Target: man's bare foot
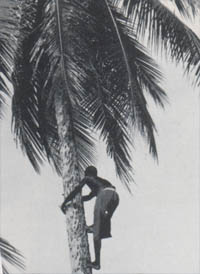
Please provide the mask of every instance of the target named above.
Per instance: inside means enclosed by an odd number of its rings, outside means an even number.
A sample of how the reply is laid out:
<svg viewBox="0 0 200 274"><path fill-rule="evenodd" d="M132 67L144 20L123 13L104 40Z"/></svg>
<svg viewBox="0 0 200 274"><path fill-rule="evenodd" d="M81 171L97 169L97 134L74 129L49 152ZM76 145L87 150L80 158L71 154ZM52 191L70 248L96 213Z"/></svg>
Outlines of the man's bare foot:
<svg viewBox="0 0 200 274"><path fill-rule="evenodd" d="M88 262L87 266L88 264L88 268L89 267L96 269L94 270L99 270L100 269L100 265L94 261L95 262Z"/></svg>
<svg viewBox="0 0 200 274"><path fill-rule="evenodd" d="M89 226L86 225L86 232L89 233L93 233L93 225Z"/></svg>

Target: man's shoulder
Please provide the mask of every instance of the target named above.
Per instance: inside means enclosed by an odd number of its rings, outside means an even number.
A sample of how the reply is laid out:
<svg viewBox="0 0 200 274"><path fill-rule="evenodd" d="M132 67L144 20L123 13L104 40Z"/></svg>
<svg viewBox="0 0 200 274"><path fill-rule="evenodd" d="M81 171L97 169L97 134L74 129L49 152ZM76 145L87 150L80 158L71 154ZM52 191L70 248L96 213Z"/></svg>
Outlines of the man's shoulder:
<svg viewBox="0 0 200 274"><path fill-rule="evenodd" d="M108 186L112 186L112 184L107 180L103 178L99 177L97 177L98 181L103 185Z"/></svg>
<svg viewBox="0 0 200 274"><path fill-rule="evenodd" d="M96 185L98 187L111 187L112 185L109 181L103 178L99 177L91 177L87 176L83 178L81 182L81 184L82 186L86 184L91 187L91 186L95 186Z"/></svg>
<svg viewBox="0 0 200 274"><path fill-rule="evenodd" d="M111 183L106 179L101 177L97 177L97 179L103 182L106 182Z"/></svg>
<svg viewBox="0 0 200 274"><path fill-rule="evenodd" d="M88 184L86 185L90 185L93 184L91 185L99 183L98 181L100 181L98 179L93 177L87 176L86 176L82 179L81 184L83 185Z"/></svg>

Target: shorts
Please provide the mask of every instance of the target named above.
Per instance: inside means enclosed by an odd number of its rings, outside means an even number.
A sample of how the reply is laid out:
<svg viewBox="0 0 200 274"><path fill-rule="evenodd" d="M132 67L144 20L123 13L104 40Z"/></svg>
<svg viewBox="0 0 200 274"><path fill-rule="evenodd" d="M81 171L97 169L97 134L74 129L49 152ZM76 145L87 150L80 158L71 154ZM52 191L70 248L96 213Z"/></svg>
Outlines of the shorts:
<svg viewBox="0 0 200 274"><path fill-rule="evenodd" d="M94 211L94 224L93 229L94 239L98 240L100 239L112 237L111 234L111 218L113 214L119 203L119 197L117 193L114 188L109 187L109 188L102 189L98 195L97 196Z"/></svg>

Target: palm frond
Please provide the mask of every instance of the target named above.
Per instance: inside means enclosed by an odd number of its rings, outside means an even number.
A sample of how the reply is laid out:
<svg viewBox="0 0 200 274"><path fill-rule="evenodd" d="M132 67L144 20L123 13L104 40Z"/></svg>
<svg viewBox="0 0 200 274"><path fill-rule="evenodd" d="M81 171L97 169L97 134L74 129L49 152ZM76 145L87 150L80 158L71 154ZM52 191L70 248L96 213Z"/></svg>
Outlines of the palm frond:
<svg viewBox="0 0 200 274"><path fill-rule="evenodd" d="M192 13L193 16L196 16L198 12L200 5L199 6L199 1L195 0L181 0L183 1L177 0L173 0L178 9L181 14L182 12L182 14L187 16L190 17L190 13ZM180 1L184 3L181 5Z"/></svg>
<svg viewBox="0 0 200 274"><path fill-rule="evenodd" d="M2 266L3 270L3 274L5 274L9 273L8 268L7 270L6 264L9 264L20 269L24 269L25 267L24 263L24 259L20 252L12 245L7 241L1 237L0 238L0 254L2 258L3 264Z"/></svg>
<svg viewBox="0 0 200 274"><path fill-rule="evenodd" d="M13 83L14 93L12 101L12 112L13 128L16 139L23 151L28 157L36 171L39 172L39 167L45 156L42 137L41 137L39 116L38 112L39 106L37 90L33 82L33 76L34 72L30 61L32 48L37 37L37 28L40 23L41 17L41 1L34 1L31 2L26 0L21 2L21 9L20 34L18 40L18 44L14 62Z"/></svg>
<svg viewBox="0 0 200 274"><path fill-rule="evenodd" d="M16 8L16 3L13 1L7 0L9 1L1 1L0 4L0 24L1 28L0 33L0 118L2 117L3 111L3 106L5 105L6 99L10 94L9 82L11 81L11 75L13 59L15 44L14 34L15 26L17 20L15 14L14 16L14 11Z"/></svg>
<svg viewBox="0 0 200 274"><path fill-rule="evenodd" d="M126 24L126 18L115 11L114 15L117 21L118 26L122 40L126 49L128 59L130 64L130 68L132 72L136 77L142 90L145 90L152 96L153 100L161 106L164 107L165 102L167 102L167 96L164 90L160 86L163 79L163 76L160 69L158 65L152 57L148 54L147 50L137 39L134 28L131 26Z"/></svg>
<svg viewBox="0 0 200 274"><path fill-rule="evenodd" d="M135 39L131 36L134 33L129 34L123 23L123 17L118 14L105 0L100 3L93 3L88 12L93 21L90 25L90 33L85 25L82 26L87 29L86 42L91 56L87 62L87 69L89 77L88 76L83 86L91 94L82 100L85 107L93 118L94 126L97 130L100 130L101 134L107 145L107 153L114 159L117 173L124 183L127 185L132 179L131 173L132 169L130 165L131 160L128 148L130 144L130 126L137 125L139 130L143 136L146 136L150 146L150 152L157 157L154 135L155 127L148 111L142 88L145 86L147 90L153 97L156 102L164 103L165 94L158 84L161 79L161 75L158 68L150 57L146 53L143 47L137 43ZM142 74L146 75L145 81ZM84 33L84 29L80 30ZM127 122L131 120L131 123Z"/></svg>
<svg viewBox="0 0 200 274"><path fill-rule="evenodd" d="M148 55L145 49L137 41L132 28L127 25L126 19L122 16L105 0L100 2L92 1L85 5L76 0L72 2L68 0L57 1L43 0L40 4L40 9L35 5L31 12L25 12L24 27L27 23L20 48L25 50L19 51L20 61L24 68L28 68L25 76L25 69L22 73L19 65L15 79L16 94L13 100L13 106L16 106L14 118L16 134L25 150L37 170L43 155L47 155L49 161L53 162L57 169L60 169L59 156L55 159L54 154L59 155L60 142L55 114L55 94L61 91L66 118L65 122L70 130L65 135L73 142L76 152L76 161L81 171L94 160L94 143L89 132L93 126L99 131L107 146L107 154L114 159L117 173L123 182L128 186L132 178L132 168L129 148L131 131L137 126L142 135L146 137L152 154L157 156L154 134L155 126L149 113L143 90L147 91L158 104L164 105L165 93L159 85L162 76L157 65ZM28 24L30 19L32 24Z"/></svg>
<svg viewBox="0 0 200 274"><path fill-rule="evenodd" d="M127 1L123 1L123 10L128 16L127 20L127 24L136 26L136 30L137 34L141 37L148 35L148 39L151 44L157 48L161 47L163 49L170 54L171 58L177 63L182 62L185 66L187 71L194 70L196 78L195 82L198 86L200 83L200 41L196 34L179 19L176 16L173 12L172 12L158 0L140 0L129 0Z"/></svg>
<svg viewBox="0 0 200 274"><path fill-rule="evenodd" d="M87 67L83 68L87 73L87 78L83 79L82 86L88 95L82 98L82 104L83 106L92 118L94 128L99 131L101 136L106 143L108 155L114 160L117 174L123 183L129 188L129 183L133 181L132 172L131 159L129 150L130 140L130 135L126 118L128 117L127 112L127 108L125 101L127 102L127 93L128 79L126 54L123 50L122 40L120 41L112 34L112 30L108 24L108 18L110 18L106 3L99 3L93 2L85 13L90 15L91 20L88 25L83 24L83 29L80 30L83 33L85 42L88 48L87 59L85 63ZM122 69L121 62L124 64L126 73L124 74L120 74ZM118 52L120 48L120 59L117 58ZM115 43L116 41L118 46L116 50ZM124 83L126 83L126 89L124 89ZM122 100L120 103L120 97Z"/></svg>
<svg viewBox="0 0 200 274"><path fill-rule="evenodd" d="M9 274L9 272L5 266L3 264L2 269L3 273L1 274Z"/></svg>
<svg viewBox="0 0 200 274"><path fill-rule="evenodd" d="M82 102L83 108L87 111L93 122L93 127L100 133L100 137L105 141L107 149L107 154L114 160L116 172L120 179L125 185L130 192L129 184L134 181L133 176L133 172L130 149L131 147L131 136L128 125L127 119L128 117L126 109L128 104L127 103L127 99L125 94L112 95L100 85L99 85L97 93L91 94Z"/></svg>
<svg viewBox="0 0 200 274"><path fill-rule="evenodd" d="M70 119L70 124L73 134L73 139L77 154L77 160L81 169L90 163L93 157L93 142L89 134L93 122L98 128L99 123L95 122L94 115L91 115L91 109L94 104L90 99L94 100L100 85L98 79L98 69L102 70L102 61L98 60L99 32L95 30L96 14L92 14L93 7L87 9L79 3L75 1L72 3L66 0L67 6L62 5L63 10L68 13L68 20L70 20L70 25L73 30L71 33L70 50L63 46L61 51L56 35L49 35L50 30L54 30L58 34L57 23L54 18L53 7L49 8L51 4L47 1L46 7L47 11L42 29L43 33L42 41L44 41L41 48L36 45L32 60L37 59L37 69L39 69L39 65L44 55L48 56L51 67L47 75L40 67L40 74L43 78L48 79L46 86L51 80L54 86L54 91L48 89L49 94L54 94L59 88L63 89L66 103L66 110ZM130 168L130 161L127 160L127 151L123 147L125 143L120 143L123 139L125 134L122 129L123 137L117 139L114 132L117 132L117 123L114 127L115 131L109 126L110 122L115 121L110 113L108 119L106 115L106 126L109 133L104 135L109 136L108 149L114 158L122 165L126 165ZM120 177L127 176L126 181L131 181L126 168L122 173L118 167L117 169ZM68 38L66 32L59 36L60 41ZM63 83L63 78L65 79L64 84L57 88L56 82ZM62 29L66 29L65 24L68 23L62 22ZM71 7L73 10L73 16L69 11ZM64 73L62 69L63 66L62 61L64 61ZM49 97L53 101L55 97L51 96ZM84 15L87 15L89 19L85 19ZM122 150L116 150L117 146ZM65 52L63 57L62 50ZM99 76L103 77L102 72ZM40 39L37 43L41 43ZM123 163L122 159L126 159ZM114 143L112 138L115 138ZM67 17L65 12L65 19ZM57 78L55 81L55 74ZM115 141L118 140L119 144ZM115 155L113 153L114 149ZM68 30L69 33L69 25Z"/></svg>
<svg viewBox="0 0 200 274"><path fill-rule="evenodd" d="M114 44L109 44L112 51L112 57L115 51L115 57L110 60L115 59L116 64L112 61L113 70L118 73L114 75L123 78L117 81L121 84L116 88L129 93L129 111L131 115L131 119L134 124L138 125L138 128L142 135L147 136L148 141L150 145L150 150L155 157L157 155L156 150L154 137L153 132L155 128L154 124L148 111L146 101L143 95L143 92L137 77L141 76L137 72L137 68L136 64L141 65L138 56L136 59L135 51L139 51L139 48L136 48L134 41L127 32L127 30L122 22L125 19L121 16L114 10L109 6L109 11L114 17L107 21L107 26L109 26L114 34L115 40L113 39ZM126 57L125 59L124 54L122 51L126 52ZM155 76L156 81L160 78ZM148 64L153 67L153 64L149 63ZM122 43L123 45L123 51L122 48ZM117 65L117 67L114 66Z"/></svg>
<svg viewBox="0 0 200 274"><path fill-rule="evenodd" d="M80 105L79 100L83 93L80 82L82 77L85 77L84 71L80 67L79 63L82 63L80 51L78 47L80 37L76 32L80 30L76 26L76 22L80 22L78 10L77 13L74 8L74 4L71 4L70 1L62 1L62 3L58 1L44 1L43 16L43 21L39 29L40 36L33 50L31 60L35 67L34 81L38 82L37 89L40 90L40 100L43 105L43 109L46 113L50 113L54 112L55 104L55 93L62 91L65 103L66 119L65 123L69 123L70 132L65 133L70 135L70 138L74 145L76 152L76 162L81 173L87 165L94 163L94 143L92 138L89 134L89 129L91 121L87 116ZM50 138L45 132L47 145L50 149L46 152L50 160L53 157L50 144L54 143L56 151L59 152L60 140L55 130L55 135ZM52 124L58 132L55 116L51 115L49 119L48 125ZM71 7L75 11L72 16L70 11ZM71 36L70 44L68 36L70 31ZM43 120L47 126L47 119ZM43 82L38 79L46 79ZM44 117L44 113L40 116ZM73 33L71 30L73 27Z"/></svg>
<svg viewBox="0 0 200 274"><path fill-rule="evenodd" d="M196 3L192 0L169 0L174 3L174 4L177 8L181 15L182 15L187 18L190 18L192 14L194 16L195 16L197 12L198 7Z"/></svg>
<svg viewBox="0 0 200 274"><path fill-rule="evenodd" d="M128 36L127 38L131 40L133 40L133 44L135 47L135 63L137 74L137 78L139 82L139 86L150 95L157 104L164 108L165 104L168 100L167 101L167 96L165 92L161 87L160 85L163 78L163 77L158 66L153 59L149 56L148 55L144 47L134 39L133 38ZM134 49L132 49L132 52L134 52Z"/></svg>

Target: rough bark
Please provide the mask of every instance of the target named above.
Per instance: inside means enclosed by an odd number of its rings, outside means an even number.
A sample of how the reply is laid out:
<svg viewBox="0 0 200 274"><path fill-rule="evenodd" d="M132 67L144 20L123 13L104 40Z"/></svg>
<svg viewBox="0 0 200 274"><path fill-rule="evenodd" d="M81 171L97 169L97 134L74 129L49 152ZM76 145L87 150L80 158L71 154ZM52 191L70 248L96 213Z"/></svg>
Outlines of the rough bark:
<svg viewBox="0 0 200 274"><path fill-rule="evenodd" d="M85 228L85 217L83 204L81 200L81 194L78 194L73 200L71 204L67 208L66 215L66 219L68 239L72 270L72 273L87 274L91 274L91 270L87 266L87 261L90 260L89 248L87 234ZM80 182L80 178L77 160L76 157L76 150L70 126L70 118L66 111L66 106L64 98L62 91L56 91L55 98L55 103L56 117L58 126L58 130L61 143L60 153L62 164L62 175L64 191L65 198L74 188Z"/></svg>

